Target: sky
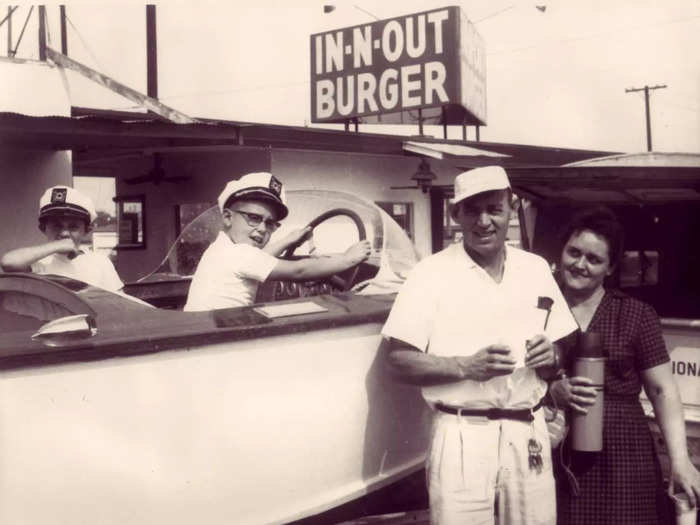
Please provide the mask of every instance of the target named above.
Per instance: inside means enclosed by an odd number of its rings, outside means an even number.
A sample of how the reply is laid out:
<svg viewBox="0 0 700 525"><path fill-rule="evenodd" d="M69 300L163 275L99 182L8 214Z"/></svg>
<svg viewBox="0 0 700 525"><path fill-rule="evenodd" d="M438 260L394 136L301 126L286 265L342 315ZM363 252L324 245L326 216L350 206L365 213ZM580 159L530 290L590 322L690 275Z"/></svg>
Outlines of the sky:
<svg viewBox="0 0 700 525"><path fill-rule="evenodd" d="M165 104L191 116L287 125L310 125L310 34L456 4L485 40L487 68L487 125L480 129L481 140L487 141L630 152L646 151L645 105L643 92L626 93L624 89L660 85L668 87L650 92L653 150L700 152L700 1L696 0L541 0L537 3L506 0L424 1L296 1L163 1L157 7L159 98ZM146 92L145 4L127 1L116 4L68 1L68 55L140 91ZM70 73L70 93L72 105L133 110L134 104ZM396 127L360 125L360 130L417 135L417 126ZM52 46L60 50L57 6L48 6ZM36 54L34 37L21 46L17 56ZM29 7L20 6L13 29L16 35ZM447 137L459 139L463 130L450 127ZM442 128L427 127L425 133L442 137ZM324 14L323 5L333 5L335 10ZM0 46L7 36L0 31ZM467 138L475 139L472 127Z"/></svg>

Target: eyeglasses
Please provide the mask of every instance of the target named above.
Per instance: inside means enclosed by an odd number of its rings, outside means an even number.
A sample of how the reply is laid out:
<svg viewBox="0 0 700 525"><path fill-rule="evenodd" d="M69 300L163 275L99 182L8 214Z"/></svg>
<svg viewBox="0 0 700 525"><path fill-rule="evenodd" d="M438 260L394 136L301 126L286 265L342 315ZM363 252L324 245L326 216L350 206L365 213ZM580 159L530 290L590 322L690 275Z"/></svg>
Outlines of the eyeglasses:
<svg viewBox="0 0 700 525"><path fill-rule="evenodd" d="M271 219L266 219L261 215L254 213L245 212L231 209L230 211L237 213L243 217L245 221L250 227L257 228L260 224L264 222L266 231L273 232L280 227L280 223Z"/></svg>

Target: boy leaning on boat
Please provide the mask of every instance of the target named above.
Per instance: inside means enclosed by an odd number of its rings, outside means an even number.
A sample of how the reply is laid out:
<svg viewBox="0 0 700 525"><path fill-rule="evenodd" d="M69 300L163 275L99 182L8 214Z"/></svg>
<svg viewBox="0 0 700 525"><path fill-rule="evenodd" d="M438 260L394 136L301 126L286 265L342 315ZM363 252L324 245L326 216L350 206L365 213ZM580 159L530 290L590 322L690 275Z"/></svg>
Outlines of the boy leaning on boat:
<svg viewBox="0 0 700 525"><path fill-rule="evenodd" d="M94 204L88 196L70 186L55 186L47 189L39 200L39 228L47 238L46 242L35 245L18 248L7 252L0 261L3 270L9 272L31 271L40 274L52 274L73 278L110 291L117 292L123 287L123 283L119 277L112 263L107 256L92 250L84 248L83 242L91 230L92 223L97 216Z"/></svg>
<svg viewBox="0 0 700 525"><path fill-rule="evenodd" d="M296 230L280 240L270 244L270 237L288 213L285 191L281 182L268 172L249 173L228 183L218 197L218 202L222 215L223 226L217 237L204 253L193 276L184 311L199 311L249 305L255 301L258 285L267 280L291 280L300 281L317 279L337 273L360 263L370 255L369 241L361 241L353 245L342 254L325 257L294 260L285 260L275 257L311 233L308 229Z"/></svg>
<svg viewBox="0 0 700 525"><path fill-rule="evenodd" d="M496 165L467 171L457 176L451 214L461 228L464 240L418 262L399 292L382 333L390 339L387 364L393 378L422 387L422 395L434 411L427 469L432 524L494 523L494 506L498 506L499 524L553 524L556 520L555 494L548 434L540 404L547 385L538 374L555 362L553 342L575 330L577 326L543 258L505 245L506 234L514 202L506 171Z"/></svg>

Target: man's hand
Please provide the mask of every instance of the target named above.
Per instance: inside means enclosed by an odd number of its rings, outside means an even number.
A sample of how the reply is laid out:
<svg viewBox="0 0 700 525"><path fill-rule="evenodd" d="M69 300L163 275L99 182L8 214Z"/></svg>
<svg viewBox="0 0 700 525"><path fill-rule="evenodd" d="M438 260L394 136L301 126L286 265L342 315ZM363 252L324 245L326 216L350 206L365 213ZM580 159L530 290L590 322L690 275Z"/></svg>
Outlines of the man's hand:
<svg viewBox="0 0 700 525"><path fill-rule="evenodd" d="M596 397L596 390L591 386L593 383L591 379L583 376L578 376L570 378L566 378L555 381L550 385L550 394L559 408L569 407L581 414L586 414L588 408L595 403Z"/></svg>
<svg viewBox="0 0 700 525"><path fill-rule="evenodd" d="M350 266L354 266L360 263L369 257L371 250L371 243L367 240L363 240L353 245L346 250L343 255L347 260L350 264Z"/></svg>
<svg viewBox="0 0 700 525"><path fill-rule="evenodd" d="M534 369L555 364L556 359L553 345L546 336L542 334L539 334L526 341L526 347L525 366Z"/></svg>
<svg viewBox="0 0 700 525"><path fill-rule="evenodd" d="M507 345L495 344L486 347L480 350L474 355L466 357L453 357L457 364L464 379L470 379L478 381L485 381L494 377L511 374L515 368L515 361L511 356L511 349Z"/></svg>

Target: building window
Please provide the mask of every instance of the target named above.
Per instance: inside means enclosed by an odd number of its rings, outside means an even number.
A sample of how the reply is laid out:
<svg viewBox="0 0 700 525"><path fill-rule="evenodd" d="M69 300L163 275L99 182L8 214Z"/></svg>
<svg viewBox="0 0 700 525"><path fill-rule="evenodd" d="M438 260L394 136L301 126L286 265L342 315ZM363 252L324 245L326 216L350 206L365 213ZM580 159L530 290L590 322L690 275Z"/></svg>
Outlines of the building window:
<svg viewBox="0 0 700 525"><path fill-rule="evenodd" d="M636 250L624 251L620 266L620 288L647 286L654 286L658 284L659 278L659 255L658 251Z"/></svg>
<svg viewBox="0 0 700 525"><path fill-rule="evenodd" d="M137 195L135 196L123 196L115 197L115 201L117 205L117 226L118 240L117 249L146 249L145 234L145 195Z"/></svg>
<svg viewBox="0 0 700 525"><path fill-rule="evenodd" d="M114 198L116 194L116 184L115 177L109 176L82 176L75 175L73 179L73 187L91 198L95 206L97 214L90 237L93 250L109 255L117 244L117 219L116 204Z"/></svg>
<svg viewBox="0 0 700 525"><path fill-rule="evenodd" d="M414 237L413 226L413 202L376 202L376 204L391 216L401 227L412 241Z"/></svg>

